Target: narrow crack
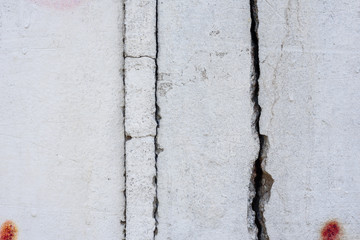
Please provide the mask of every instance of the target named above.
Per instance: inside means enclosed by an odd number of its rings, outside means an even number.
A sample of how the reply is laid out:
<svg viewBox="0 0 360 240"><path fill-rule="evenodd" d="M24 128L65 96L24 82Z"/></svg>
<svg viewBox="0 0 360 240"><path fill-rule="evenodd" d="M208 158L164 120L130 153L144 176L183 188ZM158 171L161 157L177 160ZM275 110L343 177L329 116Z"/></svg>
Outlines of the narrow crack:
<svg viewBox="0 0 360 240"><path fill-rule="evenodd" d="M253 103L254 115L253 127L259 141L259 150L257 158L254 163L253 168L253 172L251 178L251 185L250 189L256 193L252 196L251 208L255 215L253 219L257 229L257 240L269 240L269 237L267 233L266 225L264 215L264 206L268 201L270 197L270 191L274 181L270 174L267 173L264 169L265 162L269 146L268 137L261 134L260 127L261 107L258 102L259 92L260 62L259 64L259 50L258 27L259 23L258 14L257 0L250 0L251 27L250 32L251 32L252 54L252 62L251 91L251 99Z"/></svg>
<svg viewBox="0 0 360 240"><path fill-rule="evenodd" d="M148 134L146 135L134 136L126 135L126 139L128 140L135 139L141 139L151 137L155 137L155 135L153 134Z"/></svg>
<svg viewBox="0 0 360 240"><path fill-rule="evenodd" d="M127 55L126 54L125 58L131 58L135 59L148 58L154 60L155 60L155 58L148 55L135 56Z"/></svg>
<svg viewBox="0 0 360 240"><path fill-rule="evenodd" d="M158 197L158 155L160 151L159 145L158 142L158 132L160 125L160 109L158 103L158 90L157 92L158 86L158 52L159 48L158 37L158 16L159 0L156 0L155 13L155 36L156 52L154 62L155 60L155 119L157 124L156 129L156 134L154 138L155 158L155 175L154 179L155 189L155 196L153 206L153 216L155 221L155 225L154 229L153 238L155 240L156 236L158 232L158 208L159 204Z"/></svg>
<svg viewBox="0 0 360 240"><path fill-rule="evenodd" d="M127 165L126 160L126 143L128 139L127 135L126 134L125 122L126 114L126 89L125 85L126 81L125 66L126 50L125 46L126 36L126 1L123 1L123 16L122 23L123 21L122 31L123 37L122 41L123 47L123 64L122 68L123 86L123 107L122 111L123 115L124 147L123 152L124 150L124 174L123 172L124 180L124 191L123 191L125 203L124 201L124 220L120 223L125 226L124 227L123 232L123 236L124 240L126 239L127 217L126 208L127 210L127 195L126 191L127 187L126 188L127 182L127 173L126 169Z"/></svg>

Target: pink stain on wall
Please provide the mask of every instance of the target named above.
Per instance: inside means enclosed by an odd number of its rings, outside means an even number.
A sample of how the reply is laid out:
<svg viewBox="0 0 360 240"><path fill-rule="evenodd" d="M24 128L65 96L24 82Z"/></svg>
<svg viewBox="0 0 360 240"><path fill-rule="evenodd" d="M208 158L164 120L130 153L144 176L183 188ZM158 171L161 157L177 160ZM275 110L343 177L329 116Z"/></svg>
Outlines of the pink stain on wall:
<svg viewBox="0 0 360 240"><path fill-rule="evenodd" d="M73 8L79 5L84 0L32 0L30 1L37 3L35 4L42 5L48 7L62 10L69 9Z"/></svg>
<svg viewBox="0 0 360 240"><path fill-rule="evenodd" d="M17 235L18 231L17 227L15 223L9 220L7 220L1 225L0 236L0 240L15 240L17 239Z"/></svg>
<svg viewBox="0 0 360 240"><path fill-rule="evenodd" d="M341 228L340 224L337 221L333 220L328 222L323 226L323 227L321 232L322 240L340 240Z"/></svg>

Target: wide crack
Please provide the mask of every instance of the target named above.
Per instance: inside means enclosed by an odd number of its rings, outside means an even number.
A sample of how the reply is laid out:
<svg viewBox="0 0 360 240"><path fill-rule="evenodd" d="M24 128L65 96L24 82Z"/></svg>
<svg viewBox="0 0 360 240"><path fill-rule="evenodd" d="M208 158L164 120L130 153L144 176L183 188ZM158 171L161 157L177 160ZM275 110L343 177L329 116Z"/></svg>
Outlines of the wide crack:
<svg viewBox="0 0 360 240"><path fill-rule="evenodd" d="M251 208L255 215L253 219L257 229L257 240L269 240L266 227L264 215L264 205L268 202L272 185L274 181L271 176L271 175L264 171L265 160L267 156L267 152L269 145L268 138L260 133L260 126L261 108L258 101L259 93L259 80L260 74L259 51L258 26L259 24L258 15L257 0L250 0L251 27L250 32L251 32L252 58L252 73L251 95L254 111L254 117L253 126L254 130L257 135L259 143L259 149L258 156L253 165L253 172L251 177L250 188L253 191L250 197L252 197Z"/></svg>

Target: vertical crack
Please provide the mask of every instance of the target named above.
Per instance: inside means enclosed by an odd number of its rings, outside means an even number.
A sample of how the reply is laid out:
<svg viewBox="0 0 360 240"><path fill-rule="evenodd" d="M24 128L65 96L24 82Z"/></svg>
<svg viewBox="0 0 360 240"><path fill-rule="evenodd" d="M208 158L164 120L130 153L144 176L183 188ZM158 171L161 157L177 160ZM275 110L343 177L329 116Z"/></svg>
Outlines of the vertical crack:
<svg viewBox="0 0 360 240"><path fill-rule="evenodd" d="M253 219L255 225L257 229L257 240L269 240L269 237L267 233L266 225L264 215L264 206L268 201L270 197L270 191L274 181L270 174L264 170L265 161L267 156L267 152L269 147L268 137L261 134L260 127L261 107L258 102L259 92L260 62L259 64L259 50L258 27L259 23L258 14L257 0L250 0L251 29L252 61L251 88L251 99L253 103L254 113L253 127L259 142L259 150L257 158L254 163L251 179L250 188L252 191L250 198L252 197L251 208L255 215Z"/></svg>
<svg viewBox="0 0 360 240"><path fill-rule="evenodd" d="M158 132L160 124L160 109L158 103L158 90L157 92L158 86L158 52L159 48L158 37L158 16L159 0L156 0L155 13L155 42L156 46L155 65L155 113L156 129L156 133L154 138L155 158L155 175L154 179L155 189L155 197L153 205L153 215L155 222L155 226L154 230L153 239L155 240L156 236L158 232L158 208L159 204L158 197L158 155L160 150L158 142Z"/></svg>
<svg viewBox="0 0 360 240"><path fill-rule="evenodd" d="M126 191L127 187L127 173L126 169L127 165L126 160L126 143L127 141L125 120L126 116L126 89L125 85L126 81L125 66L126 50L125 46L126 30L126 1L124 0L123 3L123 16L122 23L123 21L122 31L123 37L122 41L123 53L123 59L122 74L123 80L122 78L123 84L123 105L122 112L123 116L124 146L124 174L123 172L124 180L124 191L123 191L125 203L124 201L124 220L120 223L124 226L123 235L124 240L126 239L127 216L126 210L127 208L127 195Z"/></svg>

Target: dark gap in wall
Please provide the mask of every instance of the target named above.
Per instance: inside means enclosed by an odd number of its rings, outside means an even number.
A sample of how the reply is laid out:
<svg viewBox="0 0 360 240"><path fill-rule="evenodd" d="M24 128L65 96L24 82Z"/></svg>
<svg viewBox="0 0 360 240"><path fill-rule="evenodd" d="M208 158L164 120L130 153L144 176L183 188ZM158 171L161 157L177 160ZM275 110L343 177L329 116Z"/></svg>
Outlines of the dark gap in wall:
<svg viewBox="0 0 360 240"><path fill-rule="evenodd" d="M155 226L154 230L153 239L155 240L156 236L158 232L158 219L157 221L158 213L158 208L159 204L158 197L158 155L160 151L159 150L158 137L158 133L160 125L160 109L158 103L158 90L157 92L158 86L158 52L159 48L158 37L158 16L159 0L156 0L155 29L156 48L155 63L155 115L155 119L157 124L156 129L156 134L154 138L155 156L155 166L156 174L154 178L155 188L155 198L153 204L153 216L155 220Z"/></svg>
<svg viewBox="0 0 360 240"><path fill-rule="evenodd" d="M259 139L259 150L257 158L254 163L253 168L253 172L251 178L251 182L255 195L252 200L251 207L255 214L255 218L254 221L257 228L257 240L269 240L266 227L264 215L264 204L266 204L270 196L270 191L274 181L270 175L264 169L265 160L267 156L267 151L269 147L268 137L261 134L260 129L261 108L258 101L259 93L259 80L260 74L259 51L258 24L259 25L258 13L257 0L250 0L251 28L250 30L251 34L252 58L252 67L253 67L251 79L252 79L251 92L255 118L253 122L253 127Z"/></svg>

